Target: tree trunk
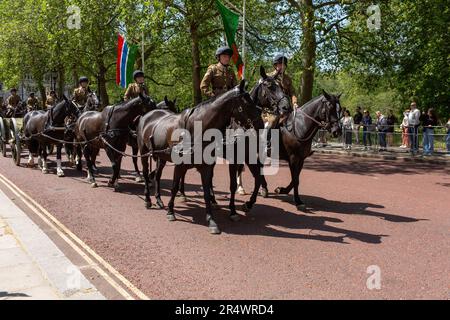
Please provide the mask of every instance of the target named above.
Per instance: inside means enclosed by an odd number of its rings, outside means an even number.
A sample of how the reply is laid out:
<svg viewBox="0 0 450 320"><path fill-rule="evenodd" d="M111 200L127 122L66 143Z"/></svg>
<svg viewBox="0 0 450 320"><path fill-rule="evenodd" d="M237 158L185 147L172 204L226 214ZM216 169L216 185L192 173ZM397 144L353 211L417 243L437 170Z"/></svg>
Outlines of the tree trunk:
<svg viewBox="0 0 450 320"><path fill-rule="evenodd" d="M200 54L198 34L198 27L195 22L192 22L190 26L191 43L192 57L192 71L193 85L194 103L195 105L199 104L202 100L202 95L200 87L201 79L201 75L200 73L201 69Z"/></svg>
<svg viewBox="0 0 450 320"><path fill-rule="evenodd" d="M314 10L312 0L302 0L301 20L302 26L302 55L303 69L301 81L300 96L300 103L303 105L312 99L316 57L316 49L317 45L314 25L315 21Z"/></svg>
<svg viewBox="0 0 450 320"><path fill-rule="evenodd" d="M106 77L107 71L105 66L104 65L103 61L100 61L99 65L98 78L98 94L100 98L101 104L100 108L101 107L102 109L107 106L109 105L109 97L107 91L106 81Z"/></svg>
<svg viewBox="0 0 450 320"><path fill-rule="evenodd" d="M58 74L58 84L57 89L59 99L60 98L62 98L65 93L65 70L63 66L61 64L58 68L57 72Z"/></svg>

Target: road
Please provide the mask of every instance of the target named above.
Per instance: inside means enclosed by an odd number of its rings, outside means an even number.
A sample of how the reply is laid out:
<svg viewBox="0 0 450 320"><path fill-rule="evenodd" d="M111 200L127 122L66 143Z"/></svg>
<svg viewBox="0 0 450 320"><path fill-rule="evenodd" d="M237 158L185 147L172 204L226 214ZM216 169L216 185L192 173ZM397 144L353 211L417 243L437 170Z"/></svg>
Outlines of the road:
<svg viewBox="0 0 450 320"><path fill-rule="evenodd" d="M98 165L100 170L99 188L93 190L85 181L85 175L67 167L65 178L58 178L52 163L50 175L43 175L37 168L29 169L24 166L16 167L10 158L0 158L0 174L7 178L55 217L64 226L150 299L450 299L450 269L450 175L449 169L434 165L397 162L325 155L315 155L309 159L301 176L301 194L309 209L305 212L297 211L290 197L272 196L268 199L259 199L253 211L236 223L227 219L228 174L225 166L217 166L214 181L221 207L217 212L218 222L223 232L219 237L210 235L206 226L198 172L191 171L187 177L188 203L177 203L177 222L167 222L164 210L145 210L143 198L143 185L133 182L130 158L124 160L120 193L106 187L109 165L102 152ZM284 165L276 176L268 177L270 191L289 182L289 169ZM115 299L123 298L108 286L100 283L102 277L90 274L90 278L107 297ZM366 286L371 265L380 271L380 289L371 290ZM163 174L163 199L167 204L172 170L170 165ZM61 249L65 250L65 243L43 225ZM250 191L252 184L248 169L244 174L245 188ZM239 205L249 196L238 196ZM10 191L0 182L0 187L13 197ZM74 262L80 258L72 254Z"/></svg>

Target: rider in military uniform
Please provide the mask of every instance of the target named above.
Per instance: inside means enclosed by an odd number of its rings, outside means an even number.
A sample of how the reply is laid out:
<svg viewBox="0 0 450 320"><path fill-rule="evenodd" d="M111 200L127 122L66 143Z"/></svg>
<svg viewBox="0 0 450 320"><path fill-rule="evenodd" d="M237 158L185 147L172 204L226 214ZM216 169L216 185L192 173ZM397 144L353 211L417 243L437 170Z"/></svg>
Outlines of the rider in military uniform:
<svg viewBox="0 0 450 320"><path fill-rule="evenodd" d="M27 100L27 112L32 112L30 111L36 110L38 109L39 103L38 99L35 97L35 93L33 92L31 93L30 93L29 97Z"/></svg>
<svg viewBox="0 0 450 320"><path fill-rule="evenodd" d="M287 67L288 63L288 58L282 54L278 54L273 58L274 71L267 76L275 77L278 72L278 76L275 79L281 87L286 95L291 99L292 106L297 109L298 105L298 101L292 79L286 72Z"/></svg>
<svg viewBox="0 0 450 320"><path fill-rule="evenodd" d="M230 66L230 61L233 54L233 50L228 47L220 47L216 52L216 58L219 63L209 66L200 86L202 93L209 98L220 95L228 91L233 88L237 85L236 77L234 72Z"/></svg>
<svg viewBox="0 0 450 320"><path fill-rule="evenodd" d="M51 90L48 96L47 94L46 101L46 108L49 109L55 106L57 102L57 98L56 93L53 89L52 92Z"/></svg>
<svg viewBox="0 0 450 320"><path fill-rule="evenodd" d="M83 107L87 104L88 95L91 91L89 87L89 79L86 77L81 77L79 80L79 87L74 90L73 100L78 106Z"/></svg>
<svg viewBox="0 0 450 320"><path fill-rule="evenodd" d="M145 82L145 75L143 71L138 70L133 73L133 77L135 81L135 82L129 85L125 93L124 97L124 101L128 101L133 99L139 97L140 93L142 93L148 96L149 95L149 91L147 87L144 82Z"/></svg>
<svg viewBox="0 0 450 320"><path fill-rule="evenodd" d="M6 101L7 107L7 111L6 116L8 117L12 117L14 114L21 101L20 97L17 94L17 89L13 88L10 90L11 94L7 99Z"/></svg>

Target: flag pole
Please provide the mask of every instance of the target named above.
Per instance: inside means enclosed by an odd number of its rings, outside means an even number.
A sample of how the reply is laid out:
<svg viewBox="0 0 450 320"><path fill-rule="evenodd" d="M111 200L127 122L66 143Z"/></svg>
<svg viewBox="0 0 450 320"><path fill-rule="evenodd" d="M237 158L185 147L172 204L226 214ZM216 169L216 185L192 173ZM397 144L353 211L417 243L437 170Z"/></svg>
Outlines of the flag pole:
<svg viewBox="0 0 450 320"><path fill-rule="evenodd" d="M246 52L246 0L243 0L243 32L242 51L243 70L243 72L242 79L245 80L246 68L246 62L245 58Z"/></svg>
<svg viewBox="0 0 450 320"><path fill-rule="evenodd" d="M142 58L142 72L145 72L145 46L144 42L145 38L144 31L142 31L142 54L141 52Z"/></svg>

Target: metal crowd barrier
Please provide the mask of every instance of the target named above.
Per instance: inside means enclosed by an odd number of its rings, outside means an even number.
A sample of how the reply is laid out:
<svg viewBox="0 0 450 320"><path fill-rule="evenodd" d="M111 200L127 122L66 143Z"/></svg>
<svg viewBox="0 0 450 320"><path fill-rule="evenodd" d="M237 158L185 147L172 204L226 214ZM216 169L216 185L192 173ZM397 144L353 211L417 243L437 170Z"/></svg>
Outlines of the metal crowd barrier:
<svg viewBox="0 0 450 320"><path fill-rule="evenodd" d="M381 132L377 130L375 125L369 126L364 132L363 128L366 126L360 125L358 130L356 126L350 130L343 128L343 134L338 138L334 138L325 130L319 130L314 140L314 146L319 148L322 147L337 147L345 149L346 145L346 134L352 133L351 146L352 150L360 150L378 152L382 148L380 144L380 138L385 134L387 144L386 149L393 151L399 151L409 152L411 148L410 143L410 137L412 135L409 131L405 132L399 125L389 126L382 126L386 129L391 128L390 132ZM433 137L434 154L446 154L450 153L450 141L450 137L447 133L447 128L443 126L432 127L434 132L428 134ZM418 142L419 152L423 152L424 136L424 129L421 125L418 130Z"/></svg>

